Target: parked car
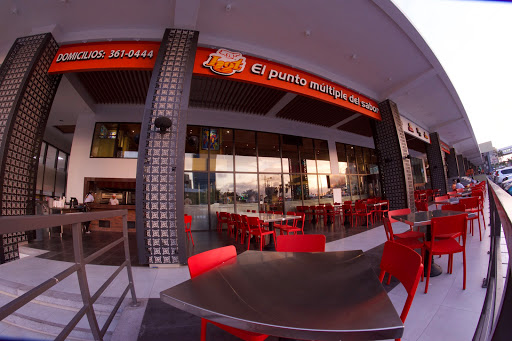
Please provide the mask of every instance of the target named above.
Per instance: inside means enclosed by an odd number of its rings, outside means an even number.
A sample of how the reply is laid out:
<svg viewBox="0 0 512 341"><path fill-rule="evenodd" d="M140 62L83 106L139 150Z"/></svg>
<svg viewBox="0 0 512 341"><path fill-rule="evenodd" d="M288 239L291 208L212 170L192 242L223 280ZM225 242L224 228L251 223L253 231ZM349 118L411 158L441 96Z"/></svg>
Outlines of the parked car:
<svg viewBox="0 0 512 341"><path fill-rule="evenodd" d="M507 167L505 168L504 168L497 170L495 174L494 181L497 184L501 184L501 182L503 182L505 178L510 179L512 179L512 167Z"/></svg>
<svg viewBox="0 0 512 341"><path fill-rule="evenodd" d="M508 185L512 184L512 176L511 176L507 179L508 178L504 178L500 185L504 190Z"/></svg>

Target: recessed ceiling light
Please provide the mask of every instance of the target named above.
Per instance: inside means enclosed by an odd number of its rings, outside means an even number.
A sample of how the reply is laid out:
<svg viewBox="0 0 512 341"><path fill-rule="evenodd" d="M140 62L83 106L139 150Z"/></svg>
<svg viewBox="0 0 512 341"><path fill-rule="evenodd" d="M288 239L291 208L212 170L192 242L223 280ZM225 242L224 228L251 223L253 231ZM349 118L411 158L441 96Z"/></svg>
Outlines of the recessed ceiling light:
<svg viewBox="0 0 512 341"><path fill-rule="evenodd" d="M309 37L311 35L311 31L310 30L306 30L304 33L306 37Z"/></svg>
<svg viewBox="0 0 512 341"><path fill-rule="evenodd" d="M225 8L225 9L227 12L231 11L232 7L232 5L231 4L227 4Z"/></svg>

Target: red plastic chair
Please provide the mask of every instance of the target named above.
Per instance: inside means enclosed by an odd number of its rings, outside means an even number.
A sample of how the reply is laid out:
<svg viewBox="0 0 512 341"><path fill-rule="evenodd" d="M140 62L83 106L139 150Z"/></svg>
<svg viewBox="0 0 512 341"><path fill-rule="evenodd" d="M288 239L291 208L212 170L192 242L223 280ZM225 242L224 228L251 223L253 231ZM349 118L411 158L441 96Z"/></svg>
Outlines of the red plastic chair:
<svg viewBox="0 0 512 341"><path fill-rule="evenodd" d="M293 219L292 221L291 219L285 221L284 224L278 224L274 223L274 229L276 229L280 230L280 235L285 234L285 233L288 234L291 229L296 229L297 221L298 220ZM295 215L295 212L287 212L286 215Z"/></svg>
<svg viewBox="0 0 512 341"><path fill-rule="evenodd" d="M325 235L317 234L309 234L307 235L279 235L277 238L276 251L281 252L325 252L326 239Z"/></svg>
<svg viewBox="0 0 512 341"><path fill-rule="evenodd" d="M484 205L484 195L485 187L480 186L476 185L478 189L474 189L472 192L472 197L478 197L479 199L479 208L480 216L482 217L483 221L484 230L486 229L486 225L484 211L483 213ZM485 186L485 183L483 183L484 185Z"/></svg>
<svg viewBox="0 0 512 341"><path fill-rule="evenodd" d="M372 212L368 210L368 206L365 203L361 202L356 202L355 207L353 214L356 218L356 227L358 224L359 217L364 218L362 217L366 217L367 227L368 230L368 225L370 218L373 226L373 221Z"/></svg>
<svg viewBox="0 0 512 341"><path fill-rule="evenodd" d="M446 195L449 195L450 198L453 198L458 196L456 191L451 191L446 193L448 194Z"/></svg>
<svg viewBox="0 0 512 341"><path fill-rule="evenodd" d="M325 207L321 205L316 205L318 206L315 206L314 214L315 214L317 221L318 223L322 217L325 226L326 223L327 217Z"/></svg>
<svg viewBox="0 0 512 341"><path fill-rule="evenodd" d="M398 243L407 247L411 249L421 249L421 253L423 257L424 251L424 234L420 232L410 231L398 234L394 234L391 222L389 218L384 217L383 219L387 240L393 242ZM417 240L422 237L422 241ZM403 237L398 237L401 235Z"/></svg>
<svg viewBox="0 0 512 341"><path fill-rule="evenodd" d="M439 196L434 198L435 203L436 207L437 210L439 205L444 205L443 203L439 203L446 200L449 200L450 196L448 195L444 195L446 196Z"/></svg>
<svg viewBox="0 0 512 341"><path fill-rule="evenodd" d="M379 280L382 282L386 273L389 273L389 277L393 276L399 280L407 291L408 295L400 317L400 318L404 324L411 306L419 283L420 277L423 273L422 257L412 250L399 244L387 241L384 246L384 249L380 265L381 270Z"/></svg>
<svg viewBox="0 0 512 341"><path fill-rule="evenodd" d="M226 212L219 212L219 223L217 227L217 228L220 233L223 230L222 225L225 224L228 226L228 230L229 229L229 225L230 213Z"/></svg>
<svg viewBox="0 0 512 341"><path fill-rule="evenodd" d="M185 215L184 217L185 231L187 235L187 240L192 240L193 246L195 246L191 231L192 216L188 215Z"/></svg>
<svg viewBox="0 0 512 341"><path fill-rule="evenodd" d="M193 256L188 259L189 272L192 279L237 256L236 249L233 245L223 247L207 251ZM250 341L262 341L269 337L268 335L260 334L235 328L228 326L202 318L201 321L201 341L206 341L207 324L209 323L213 324L227 332L243 340Z"/></svg>
<svg viewBox="0 0 512 341"><path fill-rule="evenodd" d="M374 218L380 220L384 217L384 214L389 212L389 200L378 200L379 203L384 203L381 205L377 206L375 210L374 211Z"/></svg>
<svg viewBox="0 0 512 341"><path fill-rule="evenodd" d="M474 235L474 226L473 221L476 220L478 221L479 233L480 241L482 241L481 233L480 216L480 207L479 198L475 197L469 197L471 198L460 199L459 202L460 204L464 204L466 209L466 212L475 214L474 215L474 216L467 219L470 221L470 230L472 235Z"/></svg>
<svg viewBox="0 0 512 341"><path fill-rule="evenodd" d="M442 206L440 210L447 211L455 211L462 212L462 213L466 212L465 205L460 203L458 204L447 204ZM463 234L459 233L454 233L456 234L450 233L452 234L441 234L437 236L438 239L451 238L456 238L461 236Z"/></svg>
<svg viewBox="0 0 512 341"><path fill-rule="evenodd" d="M342 211L344 218L344 222L348 218L351 224L352 227L353 225L353 209L350 201L349 203L345 202L342 206Z"/></svg>
<svg viewBox="0 0 512 341"><path fill-rule="evenodd" d="M412 226L408 226L410 227L410 231L408 231L401 233L395 234L393 233L394 236L398 238L412 238L417 239L421 238L424 239L425 237L424 233L422 232L417 231L413 231ZM396 220L391 217L396 216L403 215L407 215L411 213L411 210L408 208L404 209L390 211L388 212L388 216L390 221L390 225L398 221ZM389 237L388 240L390 240Z"/></svg>
<svg viewBox="0 0 512 341"><path fill-rule="evenodd" d="M425 201L415 201L415 206L417 211L428 211L428 203Z"/></svg>
<svg viewBox="0 0 512 341"><path fill-rule="evenodd" d="M458 215L436 218L432 218L431 223L431 241L425 241L425 247L430 253L430 255L439 255L448 254L449 256L447 273L452 273L453 267L453 254L462 252L463 256L463 291L466 287L466 255L465 251L466 239L467 213ZM453 234L457 234L461 232L462 240L462 245L454 238L438 239L438 235ZM432 257L428 257L427 276L425 287L425 293L428 292L429 281L432 261L431 262Z"/></svg>
<svg viewBox="0 0 512 341"><path fill-rule="evenodd" d="M264 240L266 235L271 235L274 239L275 244L277 244L276 241L276 236L275 231L270 231L265 229L261 227L260 221L258 217L247 217L247 219L249 227L249 234L247 248L249 251L250 247L250 239L251 235L253 235L259 237L260 241L260 251L264 250L263 249Z"/></svg>

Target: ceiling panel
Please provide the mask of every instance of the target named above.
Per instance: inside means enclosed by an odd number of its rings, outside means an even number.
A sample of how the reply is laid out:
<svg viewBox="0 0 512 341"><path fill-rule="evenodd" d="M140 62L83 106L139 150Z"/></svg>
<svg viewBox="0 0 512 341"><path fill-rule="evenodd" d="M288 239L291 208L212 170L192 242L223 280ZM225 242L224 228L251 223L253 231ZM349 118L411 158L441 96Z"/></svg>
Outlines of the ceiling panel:
<svg viewBox="0 0 512 341"><path fill-rule="evenodd" d="M357 118L348 122L340 127L337 128L340 130L345 131L364 136L369 137L373 136L373 135L370 123L370 118L369 118L365 116L361 116Z"/></svg>
<svg viewBox="0 0 512 341"><path fill-rule="evenodd" d="M151 77L151 71L134 71L123 70L121 71L100 71L76 73L79 79L95 102L99 104L143 104L145 103Z"/></svg>
<svg viewBox="0 0 512 341"><path fill-rule="evenodd" d="M287 92L257 85L225 79L210 77L194 76L192 80L189 105L192 107L256 114L261 115L265 115Z"/></svg>
<svg viewBox="0 0 512 341"><path fill-rule="evenodd" d="M314 124L323 126L330 127L343 120L355 114L355 112L321 101L302 96L296 96L293 100L284 107L281 111L277 113L276 117Z"/></svg>

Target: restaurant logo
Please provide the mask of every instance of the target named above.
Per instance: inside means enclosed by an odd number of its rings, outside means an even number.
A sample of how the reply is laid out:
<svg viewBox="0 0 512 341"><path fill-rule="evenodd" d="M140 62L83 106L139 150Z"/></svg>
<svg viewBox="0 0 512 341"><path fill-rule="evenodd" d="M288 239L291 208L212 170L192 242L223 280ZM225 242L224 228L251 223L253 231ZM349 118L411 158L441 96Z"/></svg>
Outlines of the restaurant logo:
<svg viewBox="0 0 512 341"><path fill-rule="evenodd" d="M229 76L234 74L237 72L241 72L244 70L246 63L246 58L242 54L238 52L234 52L224 49L218 49L217 52L209 54L208 60L203 63L203 66L210 69L214 73L225 76Z"/></svg>

